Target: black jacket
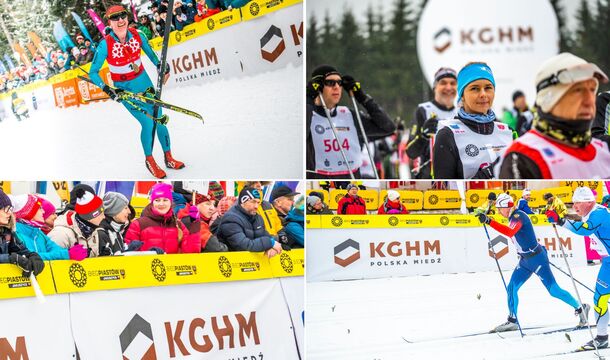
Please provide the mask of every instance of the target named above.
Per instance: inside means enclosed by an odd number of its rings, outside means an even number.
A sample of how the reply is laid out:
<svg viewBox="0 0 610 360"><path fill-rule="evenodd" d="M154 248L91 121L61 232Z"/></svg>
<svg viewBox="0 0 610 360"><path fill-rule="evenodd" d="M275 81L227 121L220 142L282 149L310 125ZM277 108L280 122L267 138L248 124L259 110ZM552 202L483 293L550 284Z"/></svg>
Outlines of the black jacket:
<svg viewBox="0 0 610 360"><path fill-rule="evenodd" d="M0 225L0 263L9 263L9 254L16 253L22 255L28 256L33 253L27 249L25 245L18 239L14 231L10 229Z"/></svg>
<svg viewBox="0 0 610 360"><path fill-rule="evenodd" d="M116 222L110 217L106 216L102 221L97 229L99 242L99 256L111 256L118 252L125 252L125 246L124 237L126 230L128 224L120 224Z"/></svg>

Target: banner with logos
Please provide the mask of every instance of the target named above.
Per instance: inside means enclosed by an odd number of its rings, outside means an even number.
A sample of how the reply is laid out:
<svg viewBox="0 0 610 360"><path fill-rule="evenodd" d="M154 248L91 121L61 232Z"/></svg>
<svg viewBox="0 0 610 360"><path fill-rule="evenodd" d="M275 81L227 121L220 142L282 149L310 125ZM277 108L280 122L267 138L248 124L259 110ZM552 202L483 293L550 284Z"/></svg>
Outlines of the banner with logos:
<svg viewBox="0 0 610 360"><path fill-rule="evenodd" d="M71 318L75 341L82 359L219 359L298 359L289 313L283 297L279 279L167 287L162 290L151 288L89 293L76 293L71 295Z"/></svg>
<svg viewBox="0 0 610 360"><path fill-rule="evenodd" d="M426 79L432 86L434 74L440 67L451 67L458 71L466 64L474 61L487 63L491 68L495 78L496 86L494 106L497 114L504 108L512 108L512 93L516 90L521 90L525 93L529 106L533 105L535 97L535 77L539 67L544 61L558 53L559 35L557 18L550 1L546 0L534 1L527 0L501 1L494 5L493 11L481 6L479 1L473 0L452 1L438 0L429 0L426 5L419 20L417 39L417 49L419 61ZM445 14L464 14L464 16L445 16Z"/></svg>
<svg viewBox="0 0 610 360"><path fill-rule="evenodd" d="M11 264L0 264L0 299L19 298L36 296L30 278L22 276L22 270L15 265ZM43 294L48 295L55 294L55 291L52 272L50 268L50 262L46 260L44 269L36 278Z"/></svg>
<svg viewBox="0 0 610 360"><path fill-rule="evenodd" d="M512 240L488 227L490 242L482 226L473 227L455 227L407 228L403 227L330 229L326 228L308 228L307 273L307 281L348 280L405 276L486 271L495 270L496 266L489 244L492 245L502 269L507 270L513 269L518 261ZM566 251L568 260L572 266L586 265L584 238L559 228L559 233L562 238L558 240L552 226L534 226L539 243L545 245L548 250L549 259L558 266L563 267L564 263L559 246L561 241Z"/></svg>
<svg viewBox="0 0 610 360"><path fill-rule="evenodd" d="M289 278L281 278L280 281L284 295L290 314L296 342L301 359L305 359L304 352L304 336L305 326L304 322L305 310L304 305L305 291L305 284L304 277L291 277Z"/></svg>
<svg viewBox="0 0 610 360"><path fill-rule="evenodd" d="M76 358L74 343L71 335L70 318L70 305L68 295L47 296L45 304L40 304L36 298L30 298L3 300L0 302L2 306L2 320L0 324L0 359L72 359Z"/></svg>

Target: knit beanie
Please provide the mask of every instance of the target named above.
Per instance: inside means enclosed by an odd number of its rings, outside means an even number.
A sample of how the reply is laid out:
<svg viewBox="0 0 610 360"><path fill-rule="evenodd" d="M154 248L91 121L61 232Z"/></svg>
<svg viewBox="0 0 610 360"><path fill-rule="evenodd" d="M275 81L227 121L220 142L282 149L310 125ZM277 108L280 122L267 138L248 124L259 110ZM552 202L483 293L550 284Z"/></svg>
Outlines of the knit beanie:
<svg viewBox="0 0 610 360"><path fill-rule="evenodd" d="M41 203L38 198L34 195L30 194L24 194L20 195L13 196L13 200L14 212L15 216L19 219L32 220L41 207Z"/></svg>
<svg viewBox="0 0 610 360"><path fill-rule="evenodd" d="M153 186L151 190L150 197L151 202L158 198L166 198L170 200L171 202L172 198L172 187L170 184L164 183L158 183Z"/></svg>
<svg viewBox="0 0 610 360"><path fill-rule="evenodd" d="M103 202L101 198L96 195L92 192L87 191L81 188L75 192L76 198L75 210L78 215L83 219L88 221L93 219L99 216L103 213Z"/></svg>
<svg viewBox="0 0 610 360"><path fill-rule="evenodd" d="M2 209L8 206L12 206L12 204L11 200L7 194L5 194L0 188L0 209Z"/></svg>
<svg viewBox="0 0 610 360"><path fill-rule="evenodd" d="M120 213L124 208L128 206L129 201L126 196L120 193L116 192L107 192L104 196L103 200L104 210L105 214L112 217Z"/></svg>
<svg viewBox="0 0 610 360"><path fill-rule="evenodd" d="M41 197L39 197L43 210L43 217L45 220L56 212L56 207L49 201Z"/></svg>
<svg viewBox="0 0 610 360"><path fill-rule="evenodd" d="M240 192L238 197L239 201L239 204L242 204L250 200L255 199L261 199L261 195L260 193L257 189L250 187L244 187Z"/></svg>

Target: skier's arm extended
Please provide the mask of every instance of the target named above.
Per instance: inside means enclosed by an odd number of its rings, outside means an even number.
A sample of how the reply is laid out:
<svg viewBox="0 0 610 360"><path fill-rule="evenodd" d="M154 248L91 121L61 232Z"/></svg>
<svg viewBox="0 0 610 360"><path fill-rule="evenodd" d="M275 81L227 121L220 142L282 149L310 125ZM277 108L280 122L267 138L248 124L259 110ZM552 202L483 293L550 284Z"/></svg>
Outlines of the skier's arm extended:
<svg viewBox="0 0 610 360"><path fill-rule="evenodd" d="M601 212L592 213L587 222L579 221L574 221L566 220L563 226L576 234L586 236L593 234L599 229L604 222L604 220L608 221L608 218L604 219Z"/></svg>
<svg viewBox="0 0 610 360"><path fill-rule="evenodd" d="M489 224L492 228L506 236L512 237L520 230L522 225L521 221L518 221L510 222L508 226L499 223L492 219Z"/></svg>
<svg viewBox="0 0 610 360"><path fill-rule="evenodd" d="M99 75L99 72L103 65L107 57L107 49L106 40L104 39L98 44L89 72L89 77L98 87L103 88L105 84Z"/></svg>

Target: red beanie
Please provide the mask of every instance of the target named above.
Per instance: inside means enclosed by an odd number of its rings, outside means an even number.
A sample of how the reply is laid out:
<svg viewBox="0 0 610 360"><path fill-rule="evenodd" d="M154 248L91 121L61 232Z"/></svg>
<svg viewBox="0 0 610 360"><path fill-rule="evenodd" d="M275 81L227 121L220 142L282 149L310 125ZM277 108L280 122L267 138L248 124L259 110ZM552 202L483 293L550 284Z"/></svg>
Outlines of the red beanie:
<svg viewBox="0 0 610 360"><path fill-rule="evenodd" d="M13 201L14 205L14 213L17 218L27 220L32 220L41 207L41 202L37 196L30 194L15 196Z"/></svg>
<svg viewBox="0 0 610 360"><path fill-rule="evenodd" d="M90 220L97 217L102 214L103 210L103 200L91 192L80 189L76 195L77 197L75 206L75 210L78 215L85 220Z"/></svg>

